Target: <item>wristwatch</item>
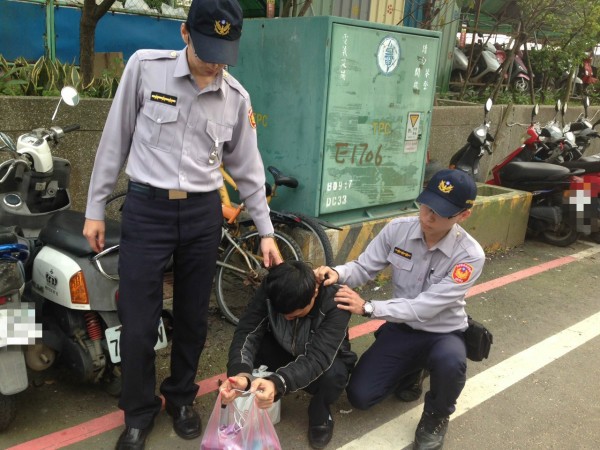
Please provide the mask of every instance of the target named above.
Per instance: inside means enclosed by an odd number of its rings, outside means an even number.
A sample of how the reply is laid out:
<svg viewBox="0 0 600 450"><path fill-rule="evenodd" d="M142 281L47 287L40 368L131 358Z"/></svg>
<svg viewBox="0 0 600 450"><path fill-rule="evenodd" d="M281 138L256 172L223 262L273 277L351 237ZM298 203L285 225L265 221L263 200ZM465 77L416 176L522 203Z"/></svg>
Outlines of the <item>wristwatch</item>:
<svg viewBox="0 0 600 450"><path fill-rule="evenodd" d="M371 317L374 311L374 307L371 301L366 301L363 305L363 312L362 316L365 317Z"/></svg>

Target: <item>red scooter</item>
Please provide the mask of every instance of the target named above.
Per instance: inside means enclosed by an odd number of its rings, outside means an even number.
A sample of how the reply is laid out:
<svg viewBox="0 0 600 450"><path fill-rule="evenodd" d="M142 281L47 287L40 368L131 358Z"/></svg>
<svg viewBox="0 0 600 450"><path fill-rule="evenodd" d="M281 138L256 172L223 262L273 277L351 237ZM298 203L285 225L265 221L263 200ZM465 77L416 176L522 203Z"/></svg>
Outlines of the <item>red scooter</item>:
<svg viewBox="0 0 600 450"><path fill-rule="evenodd" d="M566 193L570 190L572 183L582 183L583 179L579 177L585 171L581 169L571 169L553 164L536 162L534 158L536 154L543 145L535 121L539 108L536 104L532 111L531 123L527 130L527 138L524 144L514 151L492 169L492 178L485 183L531 192L533 196L528 222L528 235L538 238L550 244L558 246L568 246L577 240L578 234L576 218L569 211L569 204L563 200ZM455 164L457 168L473 174L478 172L479 161L484 152L474 146L464 147L452 157L453 160L460 154L460 164Z"/></svg>

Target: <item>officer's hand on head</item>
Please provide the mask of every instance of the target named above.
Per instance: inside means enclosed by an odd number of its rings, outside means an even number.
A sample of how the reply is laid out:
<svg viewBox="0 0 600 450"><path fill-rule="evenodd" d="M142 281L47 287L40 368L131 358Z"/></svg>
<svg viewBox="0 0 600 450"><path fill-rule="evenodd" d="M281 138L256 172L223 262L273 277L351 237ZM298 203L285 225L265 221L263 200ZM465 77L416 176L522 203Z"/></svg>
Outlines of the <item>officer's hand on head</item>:
<svg viewBox="0 0 600 450"><path fill-rule="evenodd" d="M325 286L331 285L337 283L339 276L338 272L328 266L321 266L314 270L315 276L319 284L323 284Z"/></svg>
<svg viewBox="0 0 600 450"><path fill-rule="evenodd" d="M283 262L283 258L282 258L274 238L270 237L266 237L261 239L260 245L264 260L263 261L264 265L268 268L272 266L275 266Z"/></svg>
<svg viewBox="0 0 600 450"><path fill-rule="evenodd" d="M276 389L275 385L272 381L261 378L256 378L252 383L250 390L250 392L256 394L255 399L257 406L262 409L267 409L273 404L276 393Z"/></svg>
<svg viewBox="0 0 600 450"><path fill-rule="evenodd" d="M94 252L98 253L104 250L105 240L105 222L102 220L98 220L86 219L84 224L83 233L84 236L87 240L91 248Z"/></svg>

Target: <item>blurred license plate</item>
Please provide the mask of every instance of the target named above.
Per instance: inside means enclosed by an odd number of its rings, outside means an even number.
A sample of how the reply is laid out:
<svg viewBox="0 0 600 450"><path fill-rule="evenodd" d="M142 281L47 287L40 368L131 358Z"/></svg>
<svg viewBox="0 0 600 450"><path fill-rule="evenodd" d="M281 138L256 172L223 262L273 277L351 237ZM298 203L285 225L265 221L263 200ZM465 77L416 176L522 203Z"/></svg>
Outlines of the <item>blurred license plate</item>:
<svg viewBox="0 0 600 450"><path fill-rule="evenodd" d="M120 346L120 336L122 325L121 325L104 330L107 342L111 360L113 363L117 363L121 361ZM167 347L168 344L165 329L161 318L158 328L158 339L154 348L156 350Z"/></svg>

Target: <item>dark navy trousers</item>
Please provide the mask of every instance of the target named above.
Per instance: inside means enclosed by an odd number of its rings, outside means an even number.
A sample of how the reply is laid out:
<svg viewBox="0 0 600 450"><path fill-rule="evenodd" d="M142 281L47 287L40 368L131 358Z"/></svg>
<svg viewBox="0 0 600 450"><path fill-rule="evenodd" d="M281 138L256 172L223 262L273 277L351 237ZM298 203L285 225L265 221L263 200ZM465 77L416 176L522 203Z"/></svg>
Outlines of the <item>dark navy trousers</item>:
<svg viewBox="0 0 600 450"><path fill-rule="evenodd" d="M415 330L404 324L386 322L375 332L376 340L362 355L352 373L347 389L348 399L353 406L359 409L367 409L379 402L396 389L406 383L410 375L421 369L427 369L430 373L430 389L425 396L425 411L447 416L454 412L456 402L465 384L466 378L466 349L462 332L436 333Z"/></svg>
<svg viewBox="0 0 600 450"><path fill-rule="evenodd" d="M123 208L119 263L119 286L118 315L122 324L121 347L122 392L118 406L125 411L125 422L128 427L146 428L160 410L161 402L156 392L155 354L153 347L157 340L157 330L163 304L163 277L166 266L172 255L174 260L173 309L173 327L170 375L161 385L160 391L168 401L177 406L191 405L199 389L195 382L198 363L206 339L208 307L216 263L222 223L221 201L216 191L180 200L154 198L146 194L129 191Z"/></svg>
<svg viewBox="0 0 600 450"><path fill-rule="evenodd" d="M345 363L337 356L330 367L319 377L303 389L312 396L308 409L309 425L321 425L326 422L330 414L330 405L336 401L344 390L348 381L349 374L349 370ZM274 371L297 359L293 355L289 353L282 347L278 343L273 335L267 332L264 336L256 356L255 368L261 365L266 365L269 371Z"/></svg>

